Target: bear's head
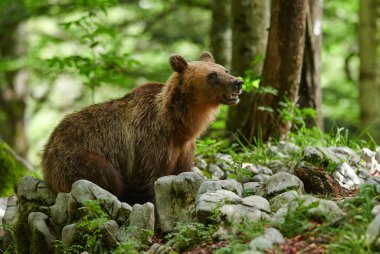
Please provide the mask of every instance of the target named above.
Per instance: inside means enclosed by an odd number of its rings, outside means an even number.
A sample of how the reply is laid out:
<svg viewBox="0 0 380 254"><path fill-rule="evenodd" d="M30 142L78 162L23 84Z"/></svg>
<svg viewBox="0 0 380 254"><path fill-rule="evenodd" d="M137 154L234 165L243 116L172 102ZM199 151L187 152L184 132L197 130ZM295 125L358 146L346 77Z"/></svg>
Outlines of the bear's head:
<svg viewBox="0 0 380 254"><path fill-rule="evenodd" d="M239 95L241 94L242 90L243 81L229 74L225 67L215 63L212 55L208 52L203 52L200 57L200 61L194 61L188 62L182 57L178 55L171 56L169 60L172 70L176 72L182 90L191 93L196 93L195 99L196 98L202 103L234 105L239 102Z"/></svg>

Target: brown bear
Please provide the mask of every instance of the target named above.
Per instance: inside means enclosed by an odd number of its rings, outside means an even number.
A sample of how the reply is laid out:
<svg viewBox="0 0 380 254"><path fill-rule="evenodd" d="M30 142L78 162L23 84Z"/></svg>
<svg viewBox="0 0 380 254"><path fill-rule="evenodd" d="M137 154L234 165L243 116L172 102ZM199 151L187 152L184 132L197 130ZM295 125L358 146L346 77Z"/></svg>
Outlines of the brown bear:
<svg viewBox="0 0 380 254"><path fill-rule="evenodd" d="M213 56L207 52L203 52L199 61L186 62L183 57L176 55L170 57L169 62L174 73L170 77L166 84L154 82L143 84L121 98L87 107L78 112L67 115L54 130L49 139L43 153L42 160L43 176L54 192L69 192L73 183L80 179L86 179L109 191L122 200L131 204L154 201L154 182L160 177L190 171L193 165L195 142L197 138L209 125L221 104L232 105L238 103L243 81L229 74L223 66L214 63Z"/></svg>

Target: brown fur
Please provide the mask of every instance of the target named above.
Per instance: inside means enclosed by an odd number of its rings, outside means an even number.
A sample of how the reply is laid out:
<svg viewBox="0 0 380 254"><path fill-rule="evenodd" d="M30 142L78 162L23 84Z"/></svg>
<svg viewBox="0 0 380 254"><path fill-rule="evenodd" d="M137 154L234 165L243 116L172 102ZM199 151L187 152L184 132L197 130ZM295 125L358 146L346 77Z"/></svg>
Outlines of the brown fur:
<svg viewBox="0 0 380 254"><path fill-rule="evenodd" d="M154 197L153 185L155 180L162 176L190 171L193 165L193 159L196 139L207 127L212 120L221 103L230 104L238 103L225 100L240 93L240 88L236 86L236 78L226 73L224 67L214 64L211 54L206 52L201 55L201 61L187 63L181 56L174 56L170 58L171 67L175 71L169 79L166 85L159 83L148 83L140 86L122 98L90 106L78 112L66 116L53 132L44 150L42 161L44 178L55 192L69 192L73 183L77 180L84 179L91 181L114 194L119 198L132 204L153 201ZM217 73L217 79L207 76L212 72Z"/></svg>

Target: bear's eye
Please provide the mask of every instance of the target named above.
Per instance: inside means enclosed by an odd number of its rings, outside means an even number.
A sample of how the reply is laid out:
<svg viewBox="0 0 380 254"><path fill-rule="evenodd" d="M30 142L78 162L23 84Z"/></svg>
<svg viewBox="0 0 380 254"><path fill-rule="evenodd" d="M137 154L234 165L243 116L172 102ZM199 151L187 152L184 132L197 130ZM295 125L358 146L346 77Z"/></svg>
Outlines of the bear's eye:
<svg viewBox="0 0 380 254"><path fill-rule="evenodd" d="M211 83L216 83L217 81L218 76L216 72L212 72L208 74L208 78Z"/></svg>
<svg viewBox="0 0 380 254"><path fill-rule="evenodd" d="M225 73L229 73L229 71L227 70L225 70Z"/></svg>

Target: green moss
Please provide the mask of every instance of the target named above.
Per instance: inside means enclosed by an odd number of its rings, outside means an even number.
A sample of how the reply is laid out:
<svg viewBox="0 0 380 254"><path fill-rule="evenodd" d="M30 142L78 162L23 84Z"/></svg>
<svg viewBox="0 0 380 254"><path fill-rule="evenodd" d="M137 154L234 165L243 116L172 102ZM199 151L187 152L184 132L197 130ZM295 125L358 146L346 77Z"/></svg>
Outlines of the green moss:
<svg viewBox="0 0 380 254"><path fill-rule="evenodd" d="M17 183L19 178L27 174L27 169L14 157L14 153L10 147L7 144L0 140L0 196L8 196L12 194Z"/></svg>

